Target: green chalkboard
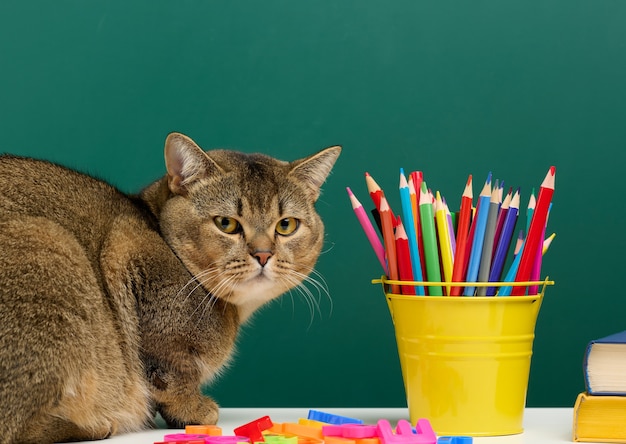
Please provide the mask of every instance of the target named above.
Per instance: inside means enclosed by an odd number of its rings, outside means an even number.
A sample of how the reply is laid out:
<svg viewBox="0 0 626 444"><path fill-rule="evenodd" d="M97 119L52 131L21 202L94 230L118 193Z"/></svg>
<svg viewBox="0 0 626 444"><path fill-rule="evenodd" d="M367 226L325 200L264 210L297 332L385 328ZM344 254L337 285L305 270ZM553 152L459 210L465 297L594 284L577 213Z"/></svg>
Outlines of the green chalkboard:
<svg viewBox="0 0 626 444"><path fill-rule="evenodd" d="M405 399L391 322L383 293L370 282L381 270L354 216L344 188L348 185L368 205L363 172L371 172L397 206L398 168L423 171L430 187L441 191L456 210L468 173L480 183L490 170L508 186L521 186L524 204L532 187L538 187L550 165L557 165L556 191L548 231L558 233L544 261L544 272L557 282L547 293L538 321L527 403L531 406L572 406L583 385L581 362L587 340L625 329L626 300L621 280L626 242L622 189L626 153L626 3L620 0L394 1L358 0L315 1L219 1L5 0L0 3L0 151L45 158L103 177L126 191L135 191L163 174L162 145L168 131L183 131L207 149L221 147L264 152L290 161L330 145L341 144L345 149L317 204L327 226L326 245L317 270L328 286L329 295L314 292L315 304L295 292L261 311L243 331L232 367L208 389L223 406L403 406Z"/></svg>

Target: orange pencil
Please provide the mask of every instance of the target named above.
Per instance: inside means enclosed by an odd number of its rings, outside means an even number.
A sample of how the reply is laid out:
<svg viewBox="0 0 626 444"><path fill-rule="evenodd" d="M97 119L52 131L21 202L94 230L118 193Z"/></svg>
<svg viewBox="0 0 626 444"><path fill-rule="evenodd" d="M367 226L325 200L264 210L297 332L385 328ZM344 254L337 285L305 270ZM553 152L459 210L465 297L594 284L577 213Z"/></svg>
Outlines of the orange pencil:
<svg viewBox="0 0 626 444"><path fill-rule="evenodd" d="M472 188L472 175L469 176L462 196L456 238L456 246L452 278L452 282L462 282L464 278L464 271L466 267L466 252L468 244L468 239L472 208L473 193ZM460 296L462 292L463 288L458 286L451 287L450 296Z"/></svg>
<svg viewBox="0 0 626 444"><path fill-rule="evenodd" d="M407 281L414 281L409 246L409 241L403 223L399 220L395 233L396 250L398 269L400 280ZM415 287L411 286L402 286L401 289L403 295L416 295Z"/></svg>
<svg viewBox="0 0 626 444"><path fill-rule="evenodd" d="M525 243L522 250L520 264L515 279L516 282L521 282L528 281L531 277L533 265L538 249L542 248L543 240L543 235L546 225L547 218L555 187L555 178L556 168L551 166L543 182L542 182ZM524 295L526 291L526 287L522 286L516 286L512 288L511 295L516 296Z"/></svg>
<svg viewBox="0 0 626 444"><path fill-rule="evenodd" d="M385 248L387 257L388 277L392 280L398 280L399 278L397 260L397 255L395 245L394 224L394 218L388 204L387 200L383 194L380 201L380 214ZM392 293L399 294L400 289L398 285L392 285Z"/></svg>

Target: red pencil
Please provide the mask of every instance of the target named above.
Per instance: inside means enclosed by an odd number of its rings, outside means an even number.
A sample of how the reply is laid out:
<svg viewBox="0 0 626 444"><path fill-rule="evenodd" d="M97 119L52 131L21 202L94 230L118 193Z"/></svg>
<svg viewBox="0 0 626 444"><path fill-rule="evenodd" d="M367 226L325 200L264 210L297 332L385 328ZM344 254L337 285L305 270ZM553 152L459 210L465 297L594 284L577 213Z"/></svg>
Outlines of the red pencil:
<svg viewBox="0 0 626 444"><path fill-rule="evenodd" d="M381 199L384 195L384 194L381 188L371 176L366 171L365 175L366 185L371 198L375 206L376 210L380 211Z"/></svg>
<svg viewBox="0 0 626 444"><path fill-rule="evenodd" d="M395 233L396 250L398 269L400 280L407 281L414 281L409 247L409 241L403 223L399 220ZM416 295L415 287L411 286L402 286L401 289L403 295Z"/></svg>
<svg viewBox="0 0 626 444"><path fill-rule="evenodd" d="M392 280L398 280L399 278L397 263L397 255L395 245L394 224L394 218L388 204L387 200L383 194L380 203L380 214L385 248L387 257L388 277ZM392 285L392 293L398 295L400 290L398 285Z"/></svg>
<svg viewBox="0 0 626 444"><path fill-rule="evenodd" d="M456 246L452 279L453 282L461 282L464 278L464 273L466 266L466 251L468 244L469 231L472 209L473 192L472 189L472 175L469 176L462 196L456 238ZM451 287L450 296L460 296L464 287L455 286Z"/></svg>
<svg viewBox="0 0 626 444"><path fill-rule="evenodd" d="M542 248L543 240L543 234L546 224L549 209L555 186L555 176L556 168L551 166L543 182L542 182L525 243L523 247L519 267L515 279L516 282L521 282L528 281L531 277L532 270L538 248ZM524 295L526 291L526 287L522 286L516 286L512 288L511 295L516 296Z"/></svg>

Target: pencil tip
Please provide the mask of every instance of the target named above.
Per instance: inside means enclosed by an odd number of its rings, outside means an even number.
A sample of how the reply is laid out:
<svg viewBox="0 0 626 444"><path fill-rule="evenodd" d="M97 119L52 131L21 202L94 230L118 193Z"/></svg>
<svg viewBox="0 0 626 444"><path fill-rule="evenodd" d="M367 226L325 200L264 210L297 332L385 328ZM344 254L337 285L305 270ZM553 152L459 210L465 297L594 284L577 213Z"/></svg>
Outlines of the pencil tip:
<svg viewBox="0 0 626 444"><path fill-rule="evenodd" d="M348 195L352 196L353 194L350 188L351 187L346 187L346 188Z"/></svg>

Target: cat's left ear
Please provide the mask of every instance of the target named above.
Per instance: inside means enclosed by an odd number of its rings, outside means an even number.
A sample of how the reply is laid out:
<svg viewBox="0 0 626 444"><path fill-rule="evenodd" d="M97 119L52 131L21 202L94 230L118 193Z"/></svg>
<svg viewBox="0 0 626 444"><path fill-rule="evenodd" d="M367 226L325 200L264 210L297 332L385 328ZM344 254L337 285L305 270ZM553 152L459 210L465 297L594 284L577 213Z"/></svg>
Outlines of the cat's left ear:
<svg viewBox="0 0 626 444"><path fill-rule="evenodd" d="M312 193L313 199L316 200L319 196L321 187L328 176L341 152L341 146L334 146L325 149L309 157L296 161L292 163L293 167L289 174L308 187Z"/></svg>
<svg viewBox="0 0 626 444"><path fill-rule="evenodd" d="M172 133L168 135L165 144L165 158L169 187L172 193L180 195L186 195L188 186L200 179L215 173L222 173L223 171L214 161L210 159L202 149L190 138L180 133Z"/></svg>

